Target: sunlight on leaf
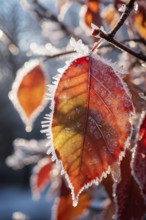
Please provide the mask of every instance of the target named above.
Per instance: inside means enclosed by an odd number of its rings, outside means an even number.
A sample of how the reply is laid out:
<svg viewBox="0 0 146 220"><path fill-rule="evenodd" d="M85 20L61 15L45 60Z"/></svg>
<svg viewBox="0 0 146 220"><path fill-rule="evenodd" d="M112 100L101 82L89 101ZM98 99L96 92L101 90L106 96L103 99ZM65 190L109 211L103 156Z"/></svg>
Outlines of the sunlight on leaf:
<svg viewBox="0 0 146 220"><path fill-rule="evenodd" d="M111 171L114 179L117 181L120 175L119 170L119 161L122 157L125 148L129 141L129 137L131 133L131 123L129 122L129 118L133 110L133 108L129 94L125 85L119 77L114 65L113 68L108 61L105 61L95 55L75 59L64 72L57 86L54 96L54 103L52 103L53 111L51 122L51 130L52 134L51 139L53 146L52 151L55 158L61 162L72 192L73 200L73 204L77 205L78 196L83 191L85 187L88 187L94 183L97 185L104 176Z"/></svg>
<svg viewBox="0 0 146 220"><path fill-rule="evenodd" d="M54 209L55 207L54 211L53 216L54 214L53 220L71 220L76 219L76 218L81 216L84 215L88 208L91 202L91 197L88 191L81 194L79 201L79 205L77 207L73 207L72 204L72 199L70 191L69 187L68 189L64 181L62 181L61 189L60 193L60 197L56 199L56 203Z"/></svg>
<svg viewBox="0 0 146 220"><path fill-rule="evenodd" d="M143 194L145 199L146 199L146 119L145 112L142 116L143 119L142 122L139 133L139 135L136 148L134 154L133 163L132 161L132 166L134 174L134 176L137 182L138 183Z"/></svg>
<svg viewBox="0 0 146 220"><path fill-rule="evenodd" d="M126 157L122 160L121 165L121 179L120 183L116 186L115 190L116 202L116 216L118 220L142 219L146 211L146 205L144 199L141 194L140 189L134 178L131 174L131 169L130 165L131 159L131 152L129 151L126 152Z"/></svg>
<svg viewBox="0 0 146 220"><path fill-rule="evenodd" d="M26 125L26 131L31 131L33 122L39 114L44 108L47 102L46 102L45 98L47 81L45 74L42 68L38 62L30 61L25 64L23 68L18 71L17 75L12 87L12 91L9 96L20 115L22 119Z"/></svg>

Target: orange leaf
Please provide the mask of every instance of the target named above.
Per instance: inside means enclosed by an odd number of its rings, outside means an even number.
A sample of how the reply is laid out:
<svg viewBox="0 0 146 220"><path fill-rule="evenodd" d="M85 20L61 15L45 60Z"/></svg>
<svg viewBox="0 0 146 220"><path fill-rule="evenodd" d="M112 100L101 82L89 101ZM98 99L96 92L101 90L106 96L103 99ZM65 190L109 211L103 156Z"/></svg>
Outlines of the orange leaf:
<svg viewBox="0 0 146 220"><path fill-rule="evenodd" d="M140 36L146 40L146 6L145 1L141 1L143 2L139 2L138 12L133 15L134 21L134 25L136 29Z"/></svg>
<svg viewBox="0 0 146 220"><path fill-rule="evenodd" d="M127 89L117 74L117 70L109 65L107 60L105 61L98 57L92 55L79 58L73 61L70 65L64 72L58 83L54 96L53 114L51 121L51 130L52 134L51 139L53 147L52 150L56 159L60 161L66 174L67 179L72 192L74 205L76 204L79 195L83 190L85 186L88 187L93 183L97 183L111 170L115 179L119 178L117 173L119 165L118 164L123 152L125 149L125 142L127 145L131 131L131 125L129 121L129 117L133 111L133 107Z"/></svg>
<svg viewBox="0 0 146 220"><path fill-rule="evenodd" d="M86 25L90 28L91 28L91 25L92 23L98 26L101 26L102 24L100 15L99 11L100 13L99 9L100 11L100 1L94 0L88 0L86 4L86 9L85 11L81 13L81 17L82 16L84 17L84 21Z"/></svg>
<svg viewBox="0 0 146 220"><path fill-rule="evenodd" d="M131 169L130 165L131 161L131 152L127 151L126 153L126 157L122 160L121 165L121 179L120 183L118 183L115 189L115 193L116 199L115 198L116 204L116 209L117 207L116 214L116 219L121 220L131 220L142 219L142 218L146 212L146 205L143 197L142 197L140 189L134 178L131 174Z"/></svg>
<svg viewBox="0 0 146 220"><path fill-rule="evenodd" d="M69 188L68 189L64 181L62 181L60 196L60 197L56 199L55 209L53 214L54 216L53 220L72 220L77 218L78 217L82 216L87 210L91 202L91 198L88 192L84 192L80 197L79 204L77 207L73 207L72 204L72 200Z"/></svg>
<svg viewBox="0 0 146 220"><path fill-rule="evenodd" d="M102 19L104 19L104 21L108 24L110 28L113 28L117 22L120 16L119 14L113 5L114 4L109 4L108 6L104 8L101 15Z"/></svg>
<svg viewBox="0 0 146 220"><path fill-rule="evenodd" d="M22 118L22 119L26 125L26 131L31 131L31 127L34 121L39 114L42 110L42 107L44 107L46 103L45 99L46 90L46 86L47 82L46 77L42 68L38 62L33 62L31 61L24 65L24 68L20 69L17 74L17 76L14 83L13 82L12 91L10 97L14 105Z"/></svg>
<svg viewBox="0 0 146 220"><path fill-rule="evenodd" d="M39 194L42 190L43 189L47 186L50 180L50 171L51 173L53 163L51 162L50 158L46 157L47 158L44 158L38 162L38 164L34 167L33 171L33 175L31 177L31 181L32 191L34 195L34 197L38 196Z"/></svg>

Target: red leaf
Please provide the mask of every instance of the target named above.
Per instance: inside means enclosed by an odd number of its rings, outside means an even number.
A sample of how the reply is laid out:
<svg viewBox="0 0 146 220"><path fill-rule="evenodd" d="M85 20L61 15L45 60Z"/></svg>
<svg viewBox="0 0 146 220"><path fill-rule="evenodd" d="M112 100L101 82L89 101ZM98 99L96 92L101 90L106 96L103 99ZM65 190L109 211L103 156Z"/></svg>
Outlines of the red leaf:
<svg viewBox="0 0 146 220"><path fill-rule="evenodd" d="M141 220L144 215L146 211L146 207L145 202L141 194L141 192L138 185L135 180L131 174L131 169L130 165L131 159L131 153L127 151L126 156L122 161L121 166L121 179L120 183L116 186L115 192L116 198L116 207L117 205L116 215L118 220Z"/></svg>
<svg viewBox="0 0 146 220"><path fill-rule="evenodd" d="M38 164L34 167L33 171L33 175L31 177L31 181L32 191L35 197L39 196L39 195L42 190L43 189L47 186L50 180L50 173L52 169L52 165L53 165L50 159L51 158L45 157L47 158L44 158L38 162Z"/></svg>
<svg viewBox="0 0 146 220"><path fill-rule="evenodd" d="M53 220L72 220L77 218L78 217L82 216L87 210L91 202L91 198L88 192L84 192L80 197L79 204L77 207L73 207L72 204L72 200L70 190L66 185L64 181L62 181L61 189L60 193L60 197L56 199L56 202L54 211L53 216Z"/></svg>
<svg viewBox="0 0 146 220"><path fill-rule="evenodd" d="M25 64L23 68L18 71L17 76L14 82L12 87L12 91L10 95L10 97L15 107L19 113L22 119L26 125L26 131L31 131L31 128L34 121L39 114L45 106L46 102L45 98L47 81L46 78L45 74L42 68L38 62L34 62L30 61Z"/></svg>
<svg viewBox="0 0 146 220"><path fill-rule="evenodd" d="M141 117L143 117L143 119L142 123L140 127L139 134L139 139L137 143L136 149L135 149L133 161L132 166L134 174L134 176L137 182L138 183L143 194L145 199L146 199L146 118L145 114Z"/></svg>
<svg viewBox="0 0 146 220"><path fill-rule="evenodd" d="M109 65L108 62L92 55L75 59L64 72L57 86L54 96L55 105L53 105L53 113L51 121L51 130L52 134L51 139L53 147L52 150L55 158L59 160L63 166L70 187L72 191L74 206L76 203L79 195L83 190L85 186L88 187L94 183L99 183L103 176L109 173L109 168L117 180L118 176L117 172L121 155L125 149L125 143L127 144L131 130L131 125L128 118L133 110L133 107L129 95L125 86L120 78L117 74L117 70Z"/></svg>

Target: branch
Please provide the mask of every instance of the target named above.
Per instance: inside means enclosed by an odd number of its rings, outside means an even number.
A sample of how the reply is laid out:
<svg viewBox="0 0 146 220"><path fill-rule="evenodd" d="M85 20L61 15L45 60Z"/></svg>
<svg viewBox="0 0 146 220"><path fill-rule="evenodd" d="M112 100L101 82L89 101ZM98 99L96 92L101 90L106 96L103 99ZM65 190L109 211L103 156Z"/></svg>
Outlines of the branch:
<svg viewBox="0 0 146 220"><path fill-rule="evenodd" d="M143 61L146 61L146 57L142 52L138 53L135 51L134 51L128 47L124 45L118 41L114 39L114 37L117 32L121 27L124 23L130 14L134 7L135 1L136 0L130 0L128 4L126 6L125 13L124 11L119 20L113 29L108 33L98 28L99 29L94 29L92 36L97 36L103 39L104 39L110 43L123 51L124 51ZM96 47L97 49L98 43L97 41L97 46L93 47L95 48L91 51L95 50Z"/></svg>
<svg viewBox="0 0 146 220"><path fill-rule="evenodd" d="M99 36L104 39L106 40L115 46L123 51L124 51L132 55L141 60L146 62L146 56L142 53L138 53L132 50L128 47L121 43L116 40L101 30L97 30L99 31Z"/></svg>
<svg viewBox="0 0 146 220"><path fill-rule="evenodd" d="M40 4L38 0L33 0L33 6L35 6L31 9L33 9L33 13L34 11L40 19L45 19L50 20L54 22L57 22L60 27L65 33L66 34L70 37L71 36L77 40L82 39L83 43L88 44L89 42L89 38L87 38L84 36L80 34L76 34L73 30L73 28L71 28L66 25L59 20L57 16L53 14L47 9L42 5Z"/></svg>
<svg viewBox="0 0 146 220"><path fill-rule="evenodd" d="M74 53L76 53L76 51L74 50L69 50L71 51L67 51L59 53L52 55L46 55L44 59L43 60L44 62L48 60L49 59L53 59L58 57L63 56Z"/></svg>
<svg viewBox="0 0 146 220"><path fill-rule="evenodd" d="M114 37L117 32L122 26L126 20L129 16L134 7L135 1L137 0L130 0L128 4L126 6L125 13L124 11L116 25L115 26L109 33L109 34L111 37L112 39Z"/></svg>

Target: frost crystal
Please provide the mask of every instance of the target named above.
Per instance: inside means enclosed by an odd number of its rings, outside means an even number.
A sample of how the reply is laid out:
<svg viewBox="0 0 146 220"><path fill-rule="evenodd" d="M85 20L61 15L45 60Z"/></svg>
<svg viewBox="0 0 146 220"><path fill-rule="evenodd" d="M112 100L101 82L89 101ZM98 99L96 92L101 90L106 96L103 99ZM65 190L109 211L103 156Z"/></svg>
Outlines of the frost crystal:
<svg viewBox="0 0 146 220"><path fill-rule="evenodd" d="M74 49L76 52L77 50L78 55L81 56L88 55L89 53L89 48L85 45L83 44L81 40L76 41L73 37L72 39L71 37L70 44Z"/></svg>

